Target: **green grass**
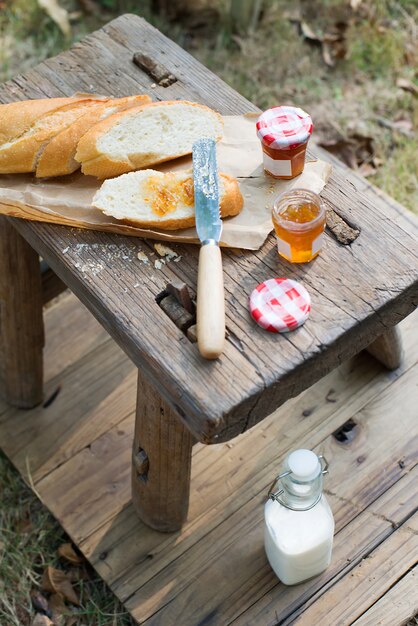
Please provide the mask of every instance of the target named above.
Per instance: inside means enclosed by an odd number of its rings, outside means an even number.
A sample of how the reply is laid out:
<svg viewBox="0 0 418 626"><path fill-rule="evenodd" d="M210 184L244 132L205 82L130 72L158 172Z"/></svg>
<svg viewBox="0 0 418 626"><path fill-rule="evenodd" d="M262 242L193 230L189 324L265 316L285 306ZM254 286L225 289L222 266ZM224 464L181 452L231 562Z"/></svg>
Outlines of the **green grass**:
<svg viewBox="0 0 418 626"><path fill-rule="evenodd" d="M5 626L29 626L35 614L30 595L31 591L40 589L43 572L48 565L68 571L68 564L57 556L57 549L62 543L70 541L61 527L26 485L6 458L0 452L0 625ZM81 607L74 607L68 604L67 616L74 615L78 617L77 626L133 626L135 623L95 572L86 564L82 569L87 572L88 580L81 580L73 585L81 599Z"/></svg>
<svg viewBox="0 0 418 626"><path fill-rule="evenodd" d="M402 32L391 29L379 31L374 24L364 23L359 26L352 34L350 50L350 59L354 67L368 76L372 79L384 75L391 80L400 69L404 56L404 38Z"/></svg>
<svg viewBox="0 0 418 626"><path fill-rule="evenodd" d="M389 195L396 198L403 205L408 206L418 214L418 139L412 140L405 139L400 141L396 147L387 159L385 163L379 170L373 181L375 185L382 189Z"/></svg>
<svg viewBox="0 0 418 626"><path fill-rule="evenodd" d="M5 80L16 73L24 71L34 65L42 59L56 54L64 48L69 43L56 25L39 7L35 0L16 0L8 2L5 7L0 13L0 80Z"/></svg>

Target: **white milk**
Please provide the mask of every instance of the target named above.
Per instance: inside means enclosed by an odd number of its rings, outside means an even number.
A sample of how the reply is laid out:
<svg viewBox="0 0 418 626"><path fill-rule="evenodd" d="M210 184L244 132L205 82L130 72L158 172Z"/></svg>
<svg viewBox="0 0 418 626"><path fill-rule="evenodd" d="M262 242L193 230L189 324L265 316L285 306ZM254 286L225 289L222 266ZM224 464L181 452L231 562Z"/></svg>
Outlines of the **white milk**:
<svg viewBox="0 0 418 626"><path fill-rule="evenodd" d="M283 491L272 494L279 499L269 499L265 506L265 549L270 565L278 577L284 584L291 585L299 583L321 573L330 565L334 530L333 515L326 499L322 492L322 469L319 459L313 452L306 450L298 450L289 455L285 463L285 473L280 476L280 487Z"/></svg>

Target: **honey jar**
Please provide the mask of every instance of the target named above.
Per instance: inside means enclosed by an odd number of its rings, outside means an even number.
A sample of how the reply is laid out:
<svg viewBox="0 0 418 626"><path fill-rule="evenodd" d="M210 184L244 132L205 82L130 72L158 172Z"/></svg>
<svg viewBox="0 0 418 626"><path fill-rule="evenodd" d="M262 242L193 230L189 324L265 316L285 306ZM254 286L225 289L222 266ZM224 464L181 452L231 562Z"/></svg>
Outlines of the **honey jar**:
<svg viewBox="0 0 418 626"><path fill-rule="evenodd" d="M306 148L313 129L312 120L308 113L299 108L287 106L278 106L265 111L258 119L256 124L257 134L262 144L264 169L269 175L279 179L291 179L301 174L304 168Z"/></svg>
<svg viewBox="0 0 418 626"><path fill-rule="evenodd" d="M325 208L319 196L313 192L303 189L294 189L280 195L274 203L273 208L272 218L277 240L278 254L293 263L303 263L311 261L318 255L322 247L326 218Z"/></svg>

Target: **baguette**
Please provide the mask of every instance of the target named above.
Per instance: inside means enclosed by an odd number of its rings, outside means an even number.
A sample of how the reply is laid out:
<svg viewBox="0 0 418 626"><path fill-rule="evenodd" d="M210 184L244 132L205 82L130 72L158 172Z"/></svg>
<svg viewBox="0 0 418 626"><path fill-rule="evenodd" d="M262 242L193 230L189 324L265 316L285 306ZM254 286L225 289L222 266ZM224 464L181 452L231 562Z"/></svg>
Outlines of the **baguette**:
<svg viewBox="0 0 418 626"><path fill-rule="evenodd" d="M0 146L16 139L26 132L42 117L65 106L78 104L77 103L87 99L91 99L91 96L85 95L77 97L48 98L20 101L0 105Z"/></svg>
<svg viewBox="0 0 418 626"><path fill-rule="evenodd" d="M37 162L48 142L60 132L71 125L91 108L101 106L104 101L92 98L70 103L54 110L36 119L32 125L22 134L0 146L0 173L22 173L35 171Z"/></svg>
<svg viewBox="0 0 418 626"><path fill-rule="evenodd" d="M47 144L37 161L36 170L36 177L48 177L66 175L72 173L80 167L80 163L74 159L79 140L89 129L102 120L115 113L137 106L146 104L151 102L151 98L146 95L137 95L123 98L113 99L109 100L94 107L89 107L86 112L64 130L55 135Z"/></svg>
<svg viewBox="0 0 418 626"><path fill-rule="evenodd" d="M92 202L93 206L99 209L105 214L113 217L129 225L144 228L157 228L161 230L175 230L195 226L193 175L191 171L171 172L164 173L153 170L143 170L125 174L113 179L104 181L100 188L96 193ZM226 174L220 173L219 178L220 211L222 217L237 215L243 207L243 199L236 179Z"/></svg>
<svg viewBox="0 0 418 626"><path fill-rule="evenodd" d="M206 106L185 101L165 101L134 108L111 116L95 125L80 140L75 157L81 164L81 172L101 178L107 178L138 169L147 167L191 153L193 142L202 137L212 137L218 140L222 137L223 123L221 116Z"/></svg>

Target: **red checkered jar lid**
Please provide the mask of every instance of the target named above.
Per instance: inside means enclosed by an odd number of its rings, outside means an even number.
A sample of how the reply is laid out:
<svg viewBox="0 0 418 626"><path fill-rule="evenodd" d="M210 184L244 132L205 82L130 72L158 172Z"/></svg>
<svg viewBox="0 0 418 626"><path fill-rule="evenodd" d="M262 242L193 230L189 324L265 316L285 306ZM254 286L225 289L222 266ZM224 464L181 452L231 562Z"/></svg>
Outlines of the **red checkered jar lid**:
<svg viewBox="0 0 418 626"><path fill-rule="evenodd" d="M299 108L287 106L278 106L267 110L259 117L256 125L258 138L266 145L273 149L287 150L295 148L307 143L311 135L313 128L312 120L309 114Z"/></svg>
<svg viewBox="0 0 418 626"><path fill-rule="evenodd" d="M311 301L309 294L305 288L299 283L291 279L279 278L272 278L260 284L255 288L250 297L250 312L255 321L262 327L271 332L287 332L295 329L301 326L309 316L310 311Z"/></svg>

